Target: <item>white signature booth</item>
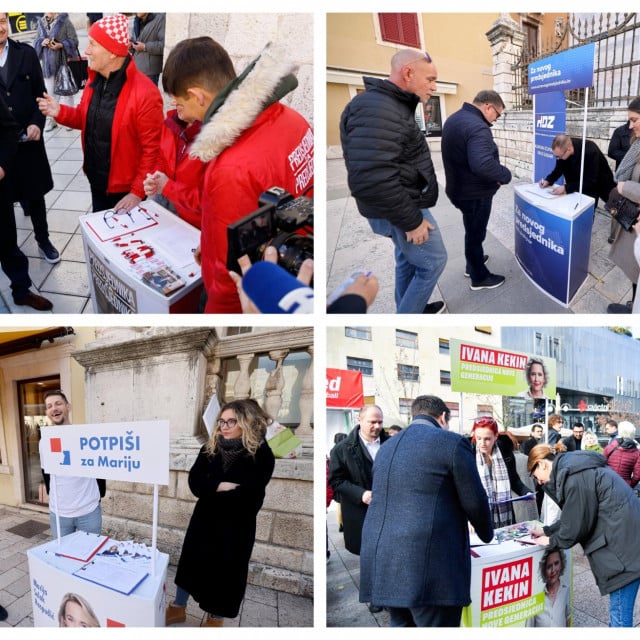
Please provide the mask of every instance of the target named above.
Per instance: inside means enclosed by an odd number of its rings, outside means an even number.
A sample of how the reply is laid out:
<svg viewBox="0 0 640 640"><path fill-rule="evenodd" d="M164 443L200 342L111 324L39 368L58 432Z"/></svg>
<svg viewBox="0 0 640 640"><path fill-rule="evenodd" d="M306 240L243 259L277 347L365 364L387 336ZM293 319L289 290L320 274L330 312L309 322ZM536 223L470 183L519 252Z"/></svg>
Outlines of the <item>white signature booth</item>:
<svg viewBox="0 0 640 640"><path fill-rule="evenodd" d="M157 627L165 625L166 581L169 555L157 551L158 485L169 485L169 421L154 421L49 427L43 429L40 449L42 466L51 476L51 483L55 483L57 475L77 476L153 484L152 548L130 541L116 541L104 536L77 532L28 550L29 575L35 627L62 627L58 619L62 604L69 596L87 604L92 613L90 626L111 627Z"/></svg>

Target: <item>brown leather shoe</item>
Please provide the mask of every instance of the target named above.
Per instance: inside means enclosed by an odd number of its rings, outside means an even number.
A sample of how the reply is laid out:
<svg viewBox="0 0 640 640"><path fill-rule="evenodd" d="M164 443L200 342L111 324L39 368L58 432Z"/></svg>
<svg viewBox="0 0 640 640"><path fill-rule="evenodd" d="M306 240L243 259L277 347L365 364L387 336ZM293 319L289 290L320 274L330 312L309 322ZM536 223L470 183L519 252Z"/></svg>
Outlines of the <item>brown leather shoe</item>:
<svg viewBox="0 0 640 640"><path fill-rule="evenodd" d="M224 618L211 618L208 614L203 622L202 621L201 627L223 627L224 623Z"/></svg>
<svg viewBox="0 0 640 640"><path fill-rule="evenodd" d="M14 299L15 305L25 306L29 306L37 310L42 311L52 310L53 306L53 303L47 299L30 291L28 291L25 297L18 299Z"/></svg>
<svg viewBox="0 0 640 640"><path fill-rule="evenodd" d="M166 608L165 619L165 625L169 626L173 624L181 623L186 621L186 606L179 606L171 604Z"/></svg>

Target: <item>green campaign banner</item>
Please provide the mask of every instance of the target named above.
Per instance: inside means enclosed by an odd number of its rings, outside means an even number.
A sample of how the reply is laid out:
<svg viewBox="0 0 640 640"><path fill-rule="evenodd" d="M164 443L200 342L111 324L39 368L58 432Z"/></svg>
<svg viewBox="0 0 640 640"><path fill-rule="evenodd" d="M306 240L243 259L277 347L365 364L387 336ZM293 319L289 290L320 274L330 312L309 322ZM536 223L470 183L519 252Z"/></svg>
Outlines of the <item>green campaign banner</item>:
<svg viewBox="0 0 640 640"><path fill-rule="evenodd" d="M452 338L450 342L451 372L451 387L452 391L494 395L513 396L529 399L546 398L554 401L556 393L556 364L554 359L546 357L503 349L499 347L483 345Z"/></svg>

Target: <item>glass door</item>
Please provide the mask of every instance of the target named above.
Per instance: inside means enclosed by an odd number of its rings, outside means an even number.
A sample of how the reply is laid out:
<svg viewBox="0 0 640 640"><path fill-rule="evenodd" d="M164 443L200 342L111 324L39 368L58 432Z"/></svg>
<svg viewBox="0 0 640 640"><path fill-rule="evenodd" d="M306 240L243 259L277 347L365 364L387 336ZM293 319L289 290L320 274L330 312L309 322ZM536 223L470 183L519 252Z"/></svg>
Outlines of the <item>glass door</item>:
<svg viewBox="0 0 640 640"><path fill-rule="evenodd" d="M27 380L18 382L18 403L20 414L22 454L23 459L25 498L26 502L41 505L47 503L46 496L40 487L43 482L38 445L40 438L40 429L48 424L45 413L44 395L47 391L59 389L60 383L59 376Z"/></svg>

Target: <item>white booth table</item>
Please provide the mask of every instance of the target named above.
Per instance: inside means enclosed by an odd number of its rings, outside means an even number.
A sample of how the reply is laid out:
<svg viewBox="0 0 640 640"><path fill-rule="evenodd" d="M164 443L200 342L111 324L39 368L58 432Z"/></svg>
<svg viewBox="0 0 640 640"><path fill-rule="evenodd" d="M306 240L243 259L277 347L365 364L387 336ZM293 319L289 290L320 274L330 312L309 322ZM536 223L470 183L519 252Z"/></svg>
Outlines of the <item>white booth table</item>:
<svg viewBox="0 0 640 640"><path fill-rule="evenodd" d="M471 604L463 609L461 626L470 627L491 627L524 626L529 619L545 610L545 585L539 571L539 563L546 549L532 542L529 536L519 537L519 532L514 536L510 534L520 528L527 529L531 526L542 527L542 523L531 521L496 530L496 536L492 544L486 545L472 546ZM573 601L572 566L572 550L564 550L566 566L560 582L569 587L571 606Z"/></svg>
<svg viewBox="0 0 640 640"><path fill-rule="evenodd" d="M535 184L520 184L514 186L514 210L515 256L525 274L539 288L562 305L567 306L587 276L588 272L594 205L594 198L576 193L553 197Z"/></svg>
<svg viewBox="0 0 640 640"><path fill-rule="evenodd" d="M145 200L128 213L117 213L112 210L90 213L79 218L89 278L94 313L197 313L202 284L200 268L195 262L193 250L200 244L200 231L153 201Z"/></svg>
<svg viewBox="0 0 640 640"><path fill-rule="evenodd" d="M58 615L62 601L66 594L76 594L89 603L101 627L120 627L124 626L151 627L165 626L166 591L166 580L169 557L166 553L156 552L155 575L148 574L135 589L128 595L73 575L74 572L84 566L84 562L57 555L58 541L53 540L45 544L29 549L27 553L28 559L34 622L35 627L59 627ZM109 540L107 546L115 541Z"/></svg>

